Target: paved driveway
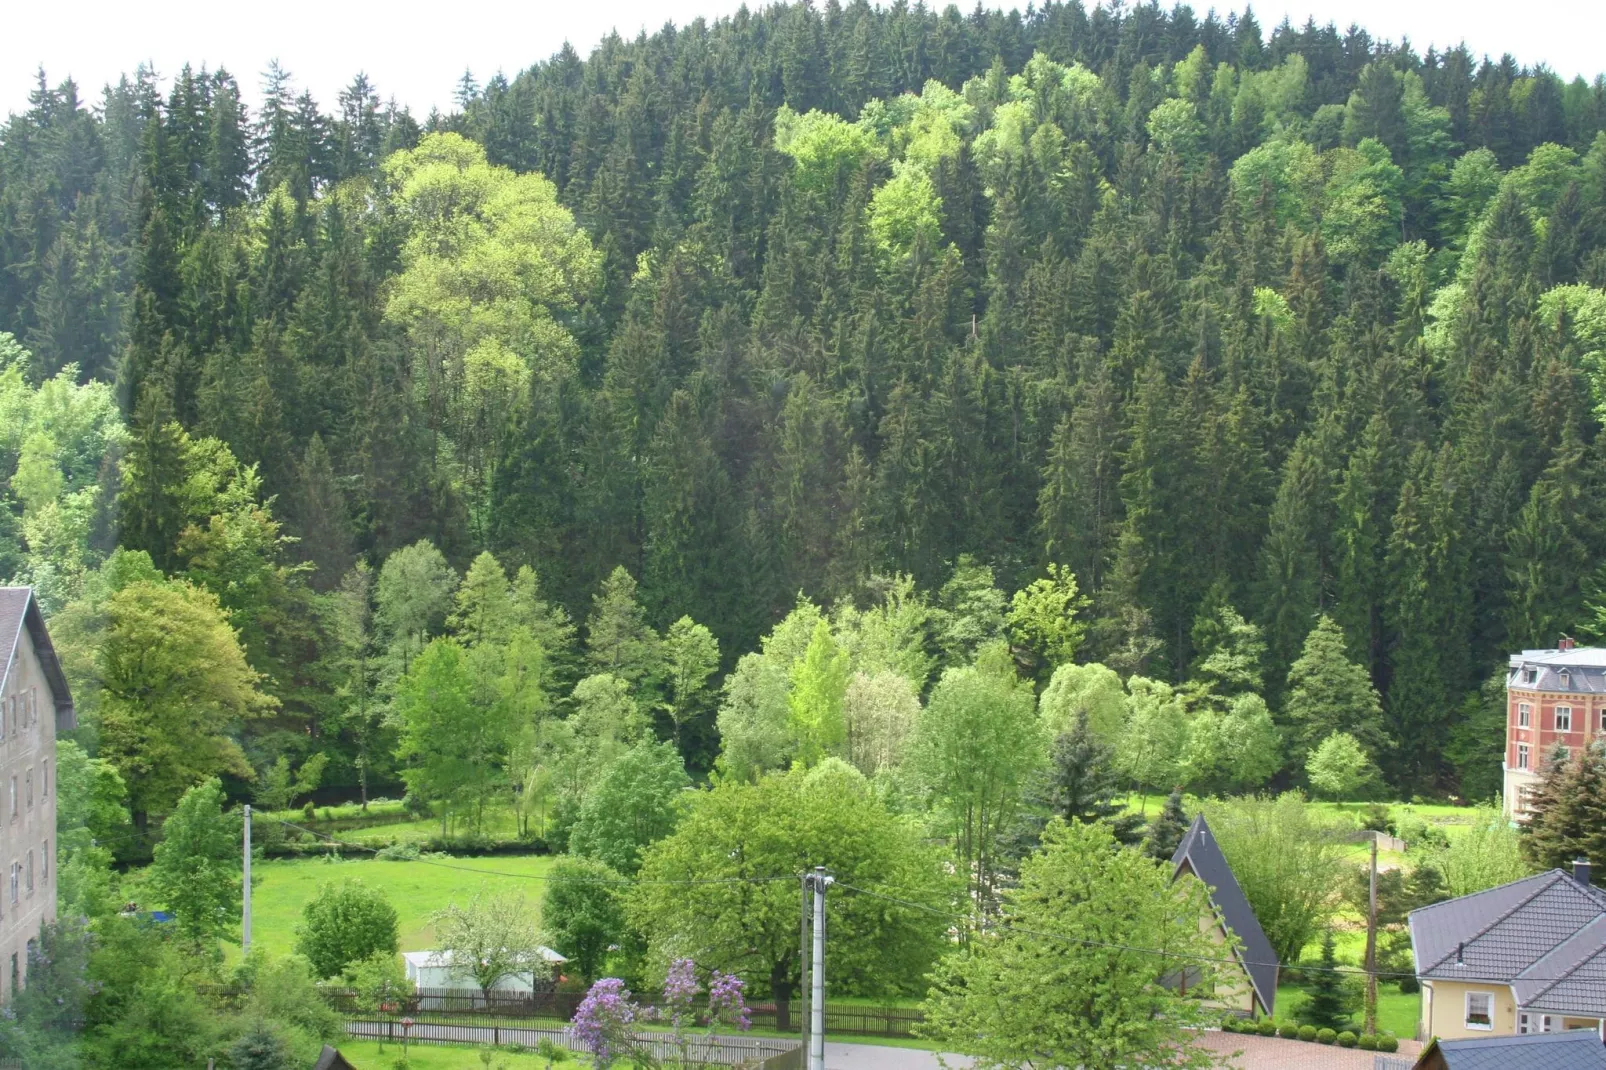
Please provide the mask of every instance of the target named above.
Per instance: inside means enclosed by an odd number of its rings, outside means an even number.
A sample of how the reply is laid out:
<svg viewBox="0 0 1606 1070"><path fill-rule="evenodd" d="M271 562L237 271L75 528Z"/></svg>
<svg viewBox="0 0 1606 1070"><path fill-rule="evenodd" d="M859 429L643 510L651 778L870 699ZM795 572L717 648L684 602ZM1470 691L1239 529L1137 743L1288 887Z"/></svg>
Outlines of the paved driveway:
<svg viewBox="0 0 1606 1070"><path fill-rule="evenodd" d="M827 1042L825 1046L825 1070L940 1070L937 1054L921 1050L866 1044ZM967 1070L972 1064L968 1057L950 1054L943 1057L950 1070Z"/></svg>

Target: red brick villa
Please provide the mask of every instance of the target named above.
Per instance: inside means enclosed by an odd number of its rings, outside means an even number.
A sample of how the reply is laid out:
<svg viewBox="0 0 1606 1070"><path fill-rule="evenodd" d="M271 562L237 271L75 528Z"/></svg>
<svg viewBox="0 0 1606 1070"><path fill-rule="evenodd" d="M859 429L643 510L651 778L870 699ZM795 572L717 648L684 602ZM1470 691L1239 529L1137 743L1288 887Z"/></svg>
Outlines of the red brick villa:
<svg viewBox="0 0 1606 1070"><path fill-rule="evenodd" d="M1542 764L1559 743L1570 750L1587 745L1606 729L1606 648L1577 648L1572 640L1564 637L1556 649L1525 650L1510 657L1507 685L1508 708L1503 790L1504 805L1507 813L1520 819L1527 811L1527 797L1539 779Z"/></svg>

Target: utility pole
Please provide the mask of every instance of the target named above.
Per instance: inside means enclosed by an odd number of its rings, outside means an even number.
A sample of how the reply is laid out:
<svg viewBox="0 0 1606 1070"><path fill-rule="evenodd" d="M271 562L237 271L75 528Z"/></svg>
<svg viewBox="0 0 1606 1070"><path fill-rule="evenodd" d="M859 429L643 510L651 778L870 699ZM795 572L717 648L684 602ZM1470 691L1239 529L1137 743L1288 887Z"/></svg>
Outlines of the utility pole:
<svg viewBox="0 0 1606 1070"><path fill-rule="evenodd" d="M251 808L247 803L243 808L243 883L242 932L242 952L249 955L251 944Z"/></svg>
<svg viewBox="0 0 1606 1070"><path fill-rule="evenodd" d="M1364 1018L1364 1032L1375 1034L1377 1030L1377 981L1376 958L1377 922L1377 859L1378 853L1377 838L1378 834L1374 831L1371 841L1369 881L1369 897L1365 954L1366 984Z"/></svg>
<svg viewBox="0 0 1606 1070"><path fill-rule="evenodd" d="M808 1011L810 946L809 940L811 876L806 869L801 877L800 940L800 982L797 1001L800 1032L805 1052L809 1048L810 1022Z"/></svg>
<svg viewBox="0 0 1606 1070"><path fill-rule="evenodd" d="M825 947L825 890L834 881L823 867L816 867L811 881L813 894L813 946L811 976L810 1035L808 1070L825 1070L824 1057L825 1030L824 1007L825 975L824 965Z"/></svg>

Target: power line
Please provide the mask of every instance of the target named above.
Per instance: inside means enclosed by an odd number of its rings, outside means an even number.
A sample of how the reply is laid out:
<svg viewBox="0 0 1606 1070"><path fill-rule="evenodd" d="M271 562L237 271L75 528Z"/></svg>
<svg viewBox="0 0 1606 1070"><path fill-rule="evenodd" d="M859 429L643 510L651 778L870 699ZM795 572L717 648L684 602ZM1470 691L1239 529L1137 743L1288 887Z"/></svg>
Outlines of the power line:
<svg viewBox="0 0 1606 1070"><path fill-rule="evenodd" d="M1250 966L1270 966L1307 972L1328 972L1350 976L1364 975L1365 971L1357 968L1292 965L1279 962L1265 963L1236 958L1189 955L1157 949L1044 932L1004 922L993 924L992 929L1068 944L1117 951L1143 954L1184 962ZM970 916L936 908L925 904L839 882L838 888L954 920L968 922L973 920ZM1415 977L1414 971L1378 971L1378 977Z"/></svg>

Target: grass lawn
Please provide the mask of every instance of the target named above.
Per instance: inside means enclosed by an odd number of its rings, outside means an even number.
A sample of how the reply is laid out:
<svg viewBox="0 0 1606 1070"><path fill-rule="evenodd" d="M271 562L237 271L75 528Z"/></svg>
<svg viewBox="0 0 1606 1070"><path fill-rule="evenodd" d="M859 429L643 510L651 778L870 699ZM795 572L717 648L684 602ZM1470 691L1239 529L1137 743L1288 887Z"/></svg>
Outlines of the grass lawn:
<svg viewBox="0 0 1606 1070"><path fill-rule="evenodd" d="M501 856L497 857L440 859L453 869L424 860L403 861L299 859L262 861L253 867L253 942L276 955L291 953L303 908L324 884L353 877L385 890L398 915L401 951L429 949L434 936L427 918L453 900L464 901L483 885L492 891L521 890L537 912L546 885L535 878L545 875L553 862L549 856Z"/></svg>
<svg viewBox="0 0 1606 1070"><path fill-rule="evenodd" d="M1404 1040L1414 1037L1419 1017L1420 1005L1420 994L1402 994L1394 984L1380 983L1378 990L1378 1027ZM1302 988L1284 984L1277 988L1277 1018L1287 1017L1302 1020L1302 1007L1309 997ZM1362 1020L1358 1012L1349 1028L1359 1034Z"/></svg>
<svg viewBox="0 0 1606 1070"><path fill-rule="evenodd" d="M481 1059L481 1047L432 1044L410 1044L406 1050L409 1070L482 1070L487 1064ZM402 1053L401 1044L387 1043L382 1053L377 1042L348 1040L338 1045L341 1054L358 1070L391 1070ZM500 1050L494 1050L490 1070L543 1070L550 1064L533 1053L513 1054ZM584 1065L577 1058L561 1065L572 1067Z"/></svg>

